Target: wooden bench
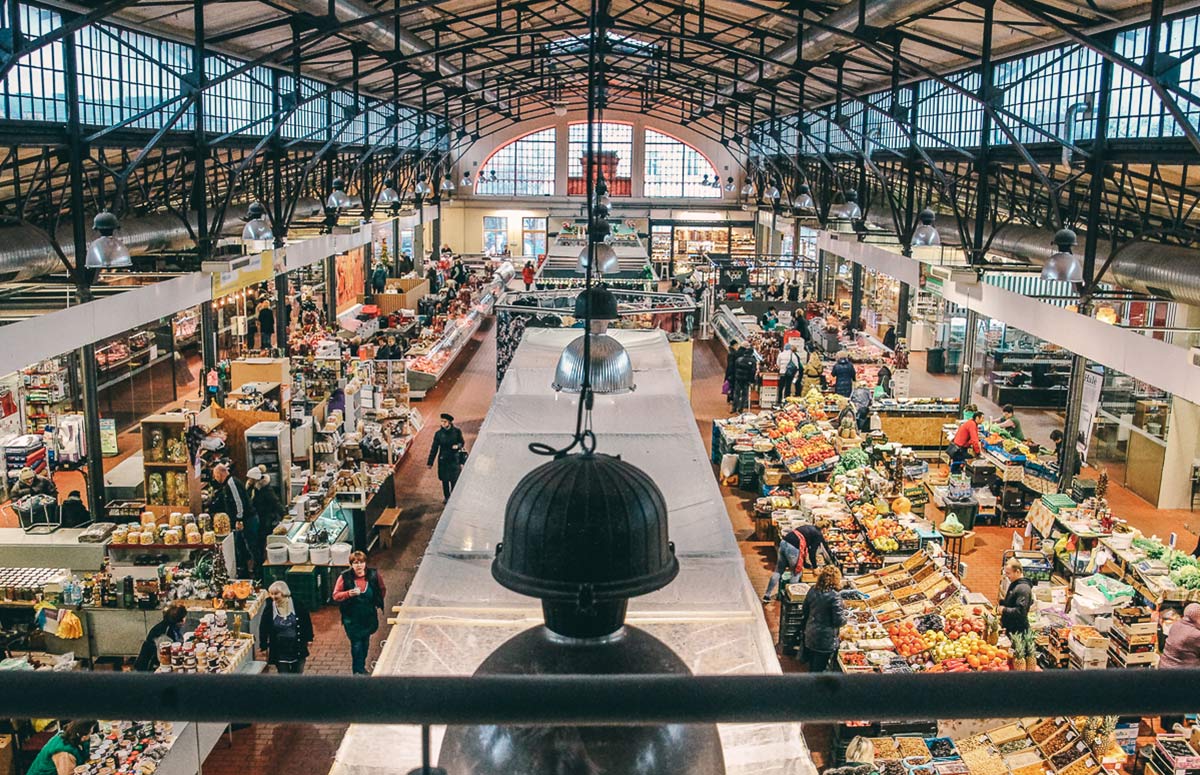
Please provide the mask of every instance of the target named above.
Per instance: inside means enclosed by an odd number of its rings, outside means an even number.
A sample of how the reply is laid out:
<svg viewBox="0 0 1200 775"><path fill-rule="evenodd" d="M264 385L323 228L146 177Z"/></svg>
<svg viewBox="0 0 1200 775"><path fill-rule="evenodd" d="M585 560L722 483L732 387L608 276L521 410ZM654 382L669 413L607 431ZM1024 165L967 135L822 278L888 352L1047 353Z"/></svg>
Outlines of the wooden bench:
<svg viewBox="0 0 1200 775"><path fill-rule="evenodd" d="M386 508L375 522L374 527L377 531L381 549L387 549L391 547L394 534L398 528L398 524L401 513L400 508Z"/></svg>

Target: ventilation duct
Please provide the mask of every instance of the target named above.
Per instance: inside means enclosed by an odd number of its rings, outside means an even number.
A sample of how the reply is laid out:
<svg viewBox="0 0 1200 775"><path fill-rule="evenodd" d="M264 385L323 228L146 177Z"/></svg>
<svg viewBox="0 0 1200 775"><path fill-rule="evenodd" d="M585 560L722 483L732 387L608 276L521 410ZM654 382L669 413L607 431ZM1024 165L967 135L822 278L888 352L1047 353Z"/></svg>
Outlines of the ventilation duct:
<svg viewBox="0 0 1200 775"><path fill-rule="evenodd" d="M1119 248L1102 280L1132 291L1179 303L1200 306L1200 249L1140 240L1127 243ZM997 230L989 246L989 252L996 252L1040 266L1046 263L1055 252L1054 232L1040 227L1018 224L1008 224ZM889 232L895 232L895 227L889 212L875 202L864 218L868 223ZM947 217L934 224L944 246L960 245L962 237ZM1096 250L1096 271L1101 269L1111 254L1108 241L1101 241ZM1077 232L1078 245L1085 244L1087 233Z"/></svg>
<svg viewBox="0 0 1200 775"><path fill-rule="evenodd" d="M798 52L808 61L821 61L834 52L854 45L854 39L825 28L810 27L802 28L799 37L780 46L765 55L767 59L790 64L795 61ZM865 4L864 22L867 26L882 29L895 27L902 20L945 5L945 0L881 0ZM757 66L751 66L741 73L740 78L705 101L705 109L725 106L735 93L743 95L758 88L759 76ZM848 32L856 31L860 22L860 2L853 1L840 7L822 20L823 25ZM773 79L783 74L785 66L768 64L763 67L762 79ZM804 42L800 46L800 36Z"/></svg>
<svg viewBox="0 0 1200 775"><path fill-rule="evenodd" d="M445 57L435 58L433 47L419 36L402 27L394 28L391 18L357 24L347 29L347 33L358 37L382 54L394 51L397 43L395 29L398 29L400 51L402 55L427 54L418 60L419 67L432 73L436 62L438 73L449 78L458 74L459 70L449 63ZM298 11L304 12L316 17L324 17L332 12L337 19L347 21L376 16L380 13L380 9L362 0L290 0L286 4ZM501 110L507 110L507 105L502 103L497 92L492 89L482 89L481 83L475 78L468 76L465 80L466 88L473 93L482 92L483 100Z"/></svg>
<svg viewBox="0 0 1200 775"><path fill-rule="evenodd" d="M28 281L46 274L66 271L63 265L43 232L26 225L0 228L0 282ZM133 255L162 251L189 249L195 245L192 234L179 218L171 214L158 213L122 219L117 235ZM222 234L240 234L249 204L229 206L224 223ZM61 224L57 232L57 240L69 260L73 262L74 240L72 224L68 221ZM302 218L318 216L324 212L320 201L313 199L300 199L297 204L295 217ZM195 211L189 213L189 221L194 231L198 222ZM89 228L89 239L94 236Z"/></svg>

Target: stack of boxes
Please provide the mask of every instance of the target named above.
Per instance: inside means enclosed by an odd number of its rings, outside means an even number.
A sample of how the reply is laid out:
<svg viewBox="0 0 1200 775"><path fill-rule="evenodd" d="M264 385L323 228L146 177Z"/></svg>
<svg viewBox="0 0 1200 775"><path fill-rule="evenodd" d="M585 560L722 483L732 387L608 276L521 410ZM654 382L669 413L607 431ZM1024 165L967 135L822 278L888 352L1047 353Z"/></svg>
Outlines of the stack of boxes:
<svg viewBox="0 0 1200 775"><path fill-rule="evenodd" d="M1069 653L1069 663L1072 668L1084 670L1101 669L1107 669L1109 645L1109 639L1093 627L1087 626L1076 626L1071 628L1068 647Z"/></svg>
<svg viewBox="0 0 1200 775"><path fill-rule="evenodd" d="M1186 737L1175 735L1159 735L1156 739L1152 754L1145 770L1146 775L1200 775L1200 756Z"/></svg>
<svg viewBox="0 0 1200 775"><path fill-rule="evenodd" d="M1113 623L1110 633L1110 644L1109 657L1113 667L1156 667L1158 660L1157 645L1157 623L1152 621L1151 610L1145 607L1126 607L1116 609L1113 614Z"/></svg>
<svg viewBox="0 0 1200 775"><path fill-rule="evenodd" d="M1048 669L1065 669L1069 667L1070 659L1069 643L1071 628L1067 627L1058 627L1050 630L1048 646L1042 651L1043 658L1040 662L1042 667Z"/></svg>
<svg viewBox="0 0 1200 775"><path fill-rule="evenodd" d="M738 488L742 490L753 491L757 488L758 477L757 466L757 459L754 451L745 451L739 453L738 458L737 470L738 478Z"/></svg>

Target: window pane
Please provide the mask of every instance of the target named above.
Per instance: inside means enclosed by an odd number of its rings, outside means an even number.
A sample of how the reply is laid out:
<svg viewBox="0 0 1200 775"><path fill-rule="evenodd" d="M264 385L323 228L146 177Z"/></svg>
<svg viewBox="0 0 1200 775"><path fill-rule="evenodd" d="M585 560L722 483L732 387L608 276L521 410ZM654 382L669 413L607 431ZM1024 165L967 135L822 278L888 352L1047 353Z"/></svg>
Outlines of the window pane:
<svg viewBox="0 0 1200 775"><path fill-rule="evenodd" d="M475 193L481 195L534 196L551 196L554 192L556 146L555 129L551 127L525 136L511 142L497 150L481 167L481 178L476 184Z"/></svg>
<svg viewBox="0 0 1200 775"><path fill-rule="evenodd" d="M715 168L707 158L694 148L672 137L648 128L645 137L645 196L650 197L677 197L718 198L722 196L719 176Z"/></svg>
<svg viewBox="0 0 1200 775"><path fill-rule="evenodd" d="M631 196L631 176L633 149L633 127L629 124L605 122L595 124L594 141L599 150L598 161L599 173L603 175L608 185L610 196ZM572 123L568 129L568 194L579 196L586 195L585 171L588 127L587 123Z"/></svg>

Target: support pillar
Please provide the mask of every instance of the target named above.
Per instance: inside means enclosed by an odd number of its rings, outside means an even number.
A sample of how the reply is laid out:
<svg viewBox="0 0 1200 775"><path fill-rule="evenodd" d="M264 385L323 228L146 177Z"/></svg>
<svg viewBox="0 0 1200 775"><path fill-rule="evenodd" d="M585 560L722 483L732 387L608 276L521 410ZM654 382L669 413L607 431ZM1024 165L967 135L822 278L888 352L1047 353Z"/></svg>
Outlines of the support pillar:
<svg viewBox="0 0 1200 775"><path fill-rule="evenodd" d="M212 301L204 301L200 306L200 330L201 346L204 374L212 369L216 368L218 357L217 339L219 327L216 310ZM202 377L201 382L203 387L204 380Z"/></svg>
<svg viewBox="0 0 1200 775"><path fill-rule="evenodd" d="M336 267L336 256L327 256L324 260L326 279L326 323L330 326L336 327L337 321L337 299L338 291Z"/></svg>
<svg viewBox="0 0 1200 775"><path fill-rule="evenodd" d="M401 250L400 246L401 236L401 231L398 217L393 216L391 220L391 237L390 254L391 260L390 275L393 277L400 277L402 273L401 268Z"/></svg>
<svg viewBox="0 0 1200 775"><path fill-rule="evenodd" d="M898 338L909 339L908 327L909 321L910 285L901 281L899 285L898 300L898 304L896 316L896 334Z"/></svg>
<svg viewBox="0 0 1200 775"><path fill-rule="evenodd" d="M973 363L975 357L976 341L978 337L979 317L978 313L968 309L963 349L960 364L961 377L959 399L960 407L964 407L972 401Z"/></svg>
<svg viewBox="0 0 1200 775"><path fill-rule="evenodd" d="M274 308L276 319L276 339L277 345L284 356L288 356L288 328L290 321L289 309L290 305L289 290L289 280L286 272L275 275L274 281L276 298Z"/></svg>
<svg viewBox="0 0 1200 775"><path fill-rule="evenodd" d="M414 268L420 276L424 271L425 248L424 243L424 205L419 197L417 200L417 208L418 218L416 228L414 229L413 248L413 262Z"/></svg>
<svg viewBox="0 0 1200 775"><path fill-rule="evenodd" d="M432 224L432 243L431 248L435 258L440 257L440 253L442 242L442 205L440 199L436 202L436 214Z"/></svg>
<svg viewBox="0 0 1200 775"><path fill-rule="evenodd" d="M1060 458L1060 471L1058 492L1068 492L1073 479L1075 466L1081 461L1077 445L1081 422L1081 414L1087 359L1076 353L1072 358L1072 365L1068 388L1068 394L1064 427L1064 436Z"/></svg>
<svg viewBox="0 0 1200 775"><path fill-rule="evenodd" d="M825 287L826 259L826 251L818 249L817 254L817 266L814 283L814 296L816 301L821 302L826 301Z"/></svg>
<svg viewBox="0 0 1200 775"><path fill-rule="evenodd" d="M859 330L859 322L862 316L863 274L863 269L861 265L856 262L852 262L851 267L851 303L850 316L851 326L855 331Z"/></svg>

